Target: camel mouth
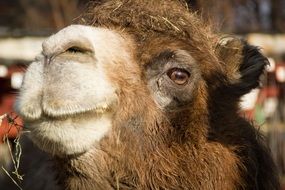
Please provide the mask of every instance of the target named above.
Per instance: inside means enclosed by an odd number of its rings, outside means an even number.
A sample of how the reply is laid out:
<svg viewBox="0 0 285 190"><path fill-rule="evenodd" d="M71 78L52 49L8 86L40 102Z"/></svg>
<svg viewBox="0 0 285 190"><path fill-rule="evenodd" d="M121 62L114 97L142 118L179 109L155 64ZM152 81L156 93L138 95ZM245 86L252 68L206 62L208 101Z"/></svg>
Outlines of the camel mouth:
<svg viewBox="0 0 285 190"><path fill-rule="evenodd" d="M86 114L101 115L108 113L111 113L114 108L114 104L116 103L109 103L103 102L105 103L100 103L93 106L87 105L89 106L75 105L69 105L61 107L55 108L54 108L47 106L43 106L42 109L42 116L55 119L59 118L64 118L81 116Z"/></svg>
<svg viewBox="0 0 285 190"><path fill-rule="evenodd" d="M30 122L42 120L44 118L57 119L74 118L78 116L83 117L89 113L95 116L98 116L111 113L115 111L118 100L118 97L116 93L111 93L104 96L99 97L83 98L78 98L78 96L73 96L73 94L66 92L65 98L60 97L50 93L47 90L44 97L41 92L39 95L31 94L28 96L19 97L16 102L15 107L18 114L22 117L25 122Z"/></svg>
<svg viewBox="0 0 285 190"><path fill-rule="evenodd" d="M72 110L70 105L69 109L52 109L49 107L41 107L42 112L38 118L29 119L26 112L24 118L26 125L25 131L29 131L28 135L37 146L44 151L60 157L73 156L84 154L94 146L111 130L113 114L115 110L115 102L109 103L104 102L104 103L94 105L93 107L81 107L79 109L74 105L72 108L77 108Z"/></svg>
<svg viewBox="0 0 285 190"><path fill-rule="evenodd" d="M41 120L44 118L56 119L73 118L78 117L78 116L82 117L85 115L91 115L98 116L111 113L115 110L116 105L115 101L113 101L109 103L103 102L105 103L100 103L93 105L83 105L85 104L78 105L72 104L74 105L67 105L60 107L52 107L48 104L40 105L36 107L34 106L35 102L30 102L30 104L23 106L16 105L17 113L21 116L24 121L28 122L32 122L36 121Z"/></svg>

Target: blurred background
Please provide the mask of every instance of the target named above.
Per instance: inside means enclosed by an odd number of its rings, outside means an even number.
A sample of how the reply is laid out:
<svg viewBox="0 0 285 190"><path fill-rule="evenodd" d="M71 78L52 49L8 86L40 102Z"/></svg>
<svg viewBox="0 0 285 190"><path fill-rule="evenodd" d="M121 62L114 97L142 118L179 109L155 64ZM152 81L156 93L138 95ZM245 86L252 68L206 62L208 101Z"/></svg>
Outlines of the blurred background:
<svg viewBox="0 0 285 190"><path fill-rule="evenodd" d="M205 19L210 21L225 34L234 34L246 39L252 44L262 47L262 51L269 59L271 64L268 68L263 80L263 88L259 89L253 91L242 99L241 106L243 110L241 114L250 119L254 120L259 128L268 138L268 143L270 147L275 161L278 167L283 184L285 190L285 182L284 178L285 174L285 0L225 0L221 1L213 0L188 0L189 7L202 15ZM10 114L9 118L4 119L0 128L0 165L9 165L10 159L8 148L3 142L8 138L10 142L17 136L18 132L21 128L22 123L20 118L13 114L13 103L18 90L21 84L25 68L41 50L41 43L47 36L68 25L83 12L88 0L0 0L0 117L6 113ZM0 177L4 174L0 167ZM12 122L18 125L11 125Z"/></svg>

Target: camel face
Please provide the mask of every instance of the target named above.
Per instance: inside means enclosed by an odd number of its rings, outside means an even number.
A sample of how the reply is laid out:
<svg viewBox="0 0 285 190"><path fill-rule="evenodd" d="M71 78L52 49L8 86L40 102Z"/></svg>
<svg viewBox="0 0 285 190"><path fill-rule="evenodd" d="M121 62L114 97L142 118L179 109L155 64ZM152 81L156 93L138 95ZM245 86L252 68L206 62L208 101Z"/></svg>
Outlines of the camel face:
<svg viewBox="0 0 285 190"><path fill-rule="evenodd" d="M63 29L56 34L48 38L43 44L42 54L28 68L16 107L19 113L25 120L32 139L43 150L59 156L81 154L89 150L111 131L114 120L114 115L118 115L118 107L130 108L132 106L124 105L125 99L133 99L129 91L133 91L139 104L148 104L147 109L152 106L156 109L168 112L178 112L189 107L197 93L197 86L203 81L199 69L195 60L187 51L179 49L162 48L159 52L154 54L147 62L140 65L134 57L134 46L130 37L125 34L112 30L80 25L73 25ZM130 113L130 110L124 110L120 112L131 117L139 117L138 113ZM139 96L136 91L142 91ZM138 85L138 89L133 87ZM129 104L137 104L133 102Z"/></svg>
<svg viewBox="0 0 285 190"><path fill-rule="evenodd" d="M77 25L73 25L64 29L47 39L43 44L43 49L42 53L35 62L31 64L27 71L19 97L16 106L17 110L26 121L28 128L31 132L32 139L44 150L54 154L60 155L79 154L87 150L104 136L111 129L111 118L117 104L119 91L118 84L114 83L107 74L107 70L115 69L116 63L121 62L127 64L130 60L129 50L127 48L126 41L117 33L106 29Z"/></svg>

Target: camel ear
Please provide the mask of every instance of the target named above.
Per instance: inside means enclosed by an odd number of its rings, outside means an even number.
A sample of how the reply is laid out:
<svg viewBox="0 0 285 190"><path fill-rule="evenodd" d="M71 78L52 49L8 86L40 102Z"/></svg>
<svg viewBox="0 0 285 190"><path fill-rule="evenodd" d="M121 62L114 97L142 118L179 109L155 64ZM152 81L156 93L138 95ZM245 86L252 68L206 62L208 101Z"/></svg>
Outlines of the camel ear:
<svg viewBox="0 0 285 190"><path fill-rule="evenodd" d="M249 45L248 43L239 39L233 38L228 39L224 38L218 45L216 50L223 67L223 74L226 78L225 83L225 87L228 91L234 95L241 96L249 92L253 89L259 86L260 82L260 77L264 72L266 67L269 63L267 59L260 51L256 46Z"/></svg>

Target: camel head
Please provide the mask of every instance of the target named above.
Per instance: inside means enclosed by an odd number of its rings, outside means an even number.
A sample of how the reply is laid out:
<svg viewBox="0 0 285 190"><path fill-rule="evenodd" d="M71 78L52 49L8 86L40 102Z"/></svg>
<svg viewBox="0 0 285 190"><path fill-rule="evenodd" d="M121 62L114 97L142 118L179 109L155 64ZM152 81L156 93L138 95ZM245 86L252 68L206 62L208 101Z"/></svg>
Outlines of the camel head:
<svg viewBox="0 0 285 190"><path fill-rule="evenodd" d="M150 5L160 3L155 1L140 1L131 3L122 1L110 21L105 19L111 6L115 7L119 1L107 1L95 7L97 14L88 20L93 24L83 25L72 25L65 28L48 38L42 45L42 52L28 68L19 97L16 104L16 109L26 122L27 129L31 131L31 138L44 150L57 155L81 154L87 151L114 130L114 126L126 127L130 120L135 120L136 127L147 133L175 130L182 127L185 131L189 124L202 118L202 124L208 125L209 107L216 102L224 101L224 93L219 96L213 103L209 101L213 95L217 96L217 89L230 89L229 95L236 94L237 99L229 103L235 106L240 95L244 94L257 85L259 76L263 70L266 62L262 61L244 75L242 69L246 70L252 65L243 65L246 44L236 39L220 39L200 24L196 18L187 11L185 6L177 2L164 2L162 9L154 10ZM129 11L131 6L141 5L131 14L133 21L121 18ZM161 125L178 126L176 129L172 127L156 128ZM246 78L251 72L255 72L253 77ZM147 13L134 13L145 9ZM173 13L169 14L168 9L174 9ZM180 20L173 22L180 15ZM123 26L128 21L130 26ZM188 115L181 119L181 115ZM154 13L160 14L154 17ZM183 14L179 13L183 9Z"/></svg>
<svg viewBox="0 0 285 190"><path fill-rule="evenodd" d="M117 184L131 186L136 189L180 189L193 187L203 189L233 189L238 186L242 187L249 178L242 174L253 165L246 161L255 150L247 151L247 147L259 147L253 127L238 115L240 97L259 85L259 79L267 63L266 58L254 47L239 39L231 37L222 37L214 33L209 26L196 17L182 1L164 0L105 0L94 2L82 17L79 24L68 26L48 38L42 45L42 52L28 68L16 104L16 109L25 122L25 129L30 131L29 136L38 147L56 157L75 161L70 164L63 163L69 172L71 167L75 168L74 178L80 178L76 184L90 185L90 189L108 189L110 184ZM85 183L83 179L88 179L92 182ZM255 146L247 146L250 142ZM98 184L91 188L91 184ZM72 175L68 173L64 177Z"/></svg>

